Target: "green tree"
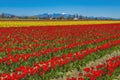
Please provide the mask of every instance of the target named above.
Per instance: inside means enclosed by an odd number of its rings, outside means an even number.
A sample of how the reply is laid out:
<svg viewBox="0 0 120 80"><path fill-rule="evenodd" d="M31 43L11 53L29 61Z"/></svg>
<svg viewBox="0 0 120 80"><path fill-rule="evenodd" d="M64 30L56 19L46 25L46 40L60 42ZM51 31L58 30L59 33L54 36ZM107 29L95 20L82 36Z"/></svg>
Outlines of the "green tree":
<svg viewBox="0 0 120 80"><path fill-rule="evenodd" d="M79 19L83 19L82 14L81 16L80 14Z"/></svg>
<svg viewBox="0 0 120 80"><path fill-rule="evenodd" d="M5 18L5 13L2 13L1 16L1 18Z"/></svg>

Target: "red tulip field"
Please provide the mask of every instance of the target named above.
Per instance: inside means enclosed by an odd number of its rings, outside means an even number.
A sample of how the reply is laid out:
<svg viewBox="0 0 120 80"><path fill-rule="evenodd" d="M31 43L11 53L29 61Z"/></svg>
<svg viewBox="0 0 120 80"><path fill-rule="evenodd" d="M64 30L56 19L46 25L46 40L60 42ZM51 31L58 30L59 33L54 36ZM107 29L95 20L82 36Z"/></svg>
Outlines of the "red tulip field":
<svg viewBox="0 0 120 80"><path fill-rule="evenodd" d="M0 80L120 80L120 23L113 23L111 24L103 24L75 25L71 25L49 26L44 26L24 27L0 27Z"/></svg>

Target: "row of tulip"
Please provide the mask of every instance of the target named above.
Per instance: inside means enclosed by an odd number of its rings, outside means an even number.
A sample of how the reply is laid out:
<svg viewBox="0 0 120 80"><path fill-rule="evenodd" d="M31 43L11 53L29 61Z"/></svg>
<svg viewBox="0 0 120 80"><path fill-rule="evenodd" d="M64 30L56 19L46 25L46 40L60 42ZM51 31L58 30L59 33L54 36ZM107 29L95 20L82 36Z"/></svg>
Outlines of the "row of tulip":
<svg viewBox="0 0 120 80"><path fill-rule="evenodd" d="M114 72L116 68L120 67L120 56L115 56L117 57L113 57L107 60L102 64L100 64L96 66L92 66L84 69L84 75L83 73L79 73L78 78L74 77L70 78L67 78L67 80L82 80L86 79L95 80L102 77L103 75L108 74L106 75L111 76L113 72Z"/></svg>
<svg viewBox="0 0 120 80"><path fill-rule="evenodd" d="M81 66L81 69L79 70L75 68L76 69L70 70L67 72L66 71L62 77L60 77L52 79L50 80L66 80L67 78L70 79L69 77L73 78L72 77L78 78L79 77L79 73L85 74L84 69L87 68L91 67L92 65L93 67L101 64L102 64L107 60L113 57L115 57L120 56L120 50L114 51L112 47L111 49L115 52L109 52L111 51L110 50L104 51L107 53L101 57L100 58L95 60L90 60L87 64L86 62L85 66ZM114 73L118 73L120 71L118 70L117 69L118 72L114 72L113 75L115 77L110 76L114 79L120 77L118 75L114 75ZM99 52L96 53L99 54ZM106 51L110 51L108 52ZM118 49L119 49L119 48L118 47ZM102 53L103 53L103 52L102 51ZM107 54L108 53L110 54ZM95 56L94 55L94 57L95 57ZM112 80L112 79L111 78L111 80Z"/></svg>
<svg viewBox="0 0 120 80"><path fill-rule="evenodd" d="M0 27L24 27L37 26L54 26L67 25L82 25L95 24L110 24L114 23L112 24L116 23L120 23L120 21L0 21Z"/></svg>
<svg viewBox="0 0 120 80"><path fill-rule="evenodd" d="M93 38L94 38L93 41L97 35L97 37L103 36L104 37L105 37L102 32L102 35L101 32L97 32L97 29L99 29L99 27L96 27L94 31L94 26L93 28L94 32L90 32L90 35L87 33L88 31L89 32L90 29L92 29L92 27L86 26L86 27L79 29L79 27L74 30L78 32L73 32L72 27L71 26L69 31L65 31L68 29L65 29L64 35L62 29L61 32L57 32L57 30L56 29L58 28L53 27L48 29L51 29L51 31L45 32L47 29L48 28L43 29L45 28L40 28L41 29L39 30L39 28L36 28L30 29L32 28L24 29L23 27L22 31L20 27L20 30L15 28L11 29L3 29L1 30L0 28L1 36L0 35L1 39L0 42L3 43L4 46L0 46L0 51L11 53L9 52L13 51L18 50L16 51L31 49L33 52L34 50L34 49L41 46L41 48L42 48L47 45L49 44L46 41L44 42L46 43L38 44L42 41L43 42L44 40L48 40L47 41L49 40L50 43L49 43L50 46L53 45L54 42L55 44L55 45L60 42L60 44L66 43L65 44L71 41L71 43L74 42L80 38L80 40L84 41L85 40L85 41L88 40L86 38L90 38L88 39ZM24 44L25 43L25 44L22 48L18 46L14 46L15 43L16 44L20 44L20 43ZM55 38L53 39L52 40L53 42L52 45L50 40L49 37L50 39L52 35L53 37L51 38ZM110 33L109 32L109 29L107 32L105 28L106 34ZM85 37L80 37L86 35L86 32L87 34L87 37L85 38ZM68 40L65 41L60 39L63 38ZM26 36L30 36L30 38L26 39ZM86 31L82 31L86 28L89 28L87 29L86 30ZM78 37L74 39L72 36L74 36L75 35L75 37ZM116 33L116 32L113 33L109 35L112 35ZM60 34L60 38L59 36L58 38L59 35L54 35L56 34ZM57 43L55 39L59 39L58 40ZM9 41L9 45L4 43L8 43ZM14 47L15 48L11 48L13 45ZM32 44L34 42L37 44ZM28 45L26 43L31 44L27 46ZM42 33L40 30L42 30L43 30ZM103 30L105 29L101 27ZM82 33L84 35L81 35ZM45 36L43 36L43 35L47 35ZM6 34L1 34L4 33ZM15 35L18 34L20 35ZM61 26L60 28L62 28ZM56 31L54 31L55 29ZM81 34L79 34L80 32ZM72 35L73 33L74 35ZM41 34L42 36L41 38ZM30 33L32 34L29 34ZM69 34L71 35L68 35ZM92 36L93 35L95 36ZM68 37L69 36L71 37ZM67 37L69 38L66 38ZM13 52L12 53L13 55Z"/></svg>
<svg viewBox="0 0 120 80"><path fill-rule="evenodd" d="M110 42L99 46L95 48L87 49L86 50L81 52L82 53L76 52L75 54L71 53L65 55L65 54L60 57L52 57L52 59L50 59L50 60L38 63L35 63L33 67L27 66L22 66L18 68L15 69L15 72L7 74L6 73L2 73L1 76L0 74L1 80L9 79L13 80L18 79L25 78L28 74L33 75L36 73L40 73L38 74L42 75L48 71L52 69L54 69L58 66L62 66L67 64L71 62L74 62L76 60L82 60L85 56L89 55L94 52L98 52L96 51L101 50L107 49L113 46L119 45L120 44L120 40L116 40L114 41Z"/></svg>
<svg viewBox="0 0 120 80"><path fill-rule="evenodd" d="M22 58L22 60L26 61L32 57L38 58L39 57L43 55L47 55L46 56L51 53L52 54L57 52L60 51L67 49L71 49L76 47L79 46L84 46L90 44L98 43L103 41L111 39L118 38L120 37L119 33L118 35L110 36L109 36L105 38L98 39L94 40L91 40L79 43L78 42L66 45L67 46L63 46L59 48L54 48L53 50L51 49L46 49L45 51L41 51L40 53L40 50L38 54L37 52L35 53L29 54L31 53L25 54L17 54L15 55L9 54L5 57L0 59L0 64L5 62L9 63L7 64L10 65L10 62L15 62L13 63L19 62Z"/></svg>

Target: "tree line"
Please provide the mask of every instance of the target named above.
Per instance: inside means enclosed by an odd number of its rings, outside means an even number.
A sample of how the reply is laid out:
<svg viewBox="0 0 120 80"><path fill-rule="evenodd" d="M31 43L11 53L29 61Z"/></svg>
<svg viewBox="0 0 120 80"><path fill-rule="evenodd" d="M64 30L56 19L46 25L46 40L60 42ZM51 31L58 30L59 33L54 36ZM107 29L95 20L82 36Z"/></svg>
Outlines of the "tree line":
<svg viewBox="0 0 120 80"><path fill-rule="evenodd" d="M66 17L63 15L62 15L59 17L52 17L49 15L45 17L35 16L16 16L14 15L6 16L5 13L3 13L0 15L0 19L19 19L17 20L21 19L25 19L28 20L26 19L35 20L114 20L111 18L102 18L104 19L97 17L91 17L93 18L89 17L80 15L76 14L75 14L71 17L70 15Z"/></svg>

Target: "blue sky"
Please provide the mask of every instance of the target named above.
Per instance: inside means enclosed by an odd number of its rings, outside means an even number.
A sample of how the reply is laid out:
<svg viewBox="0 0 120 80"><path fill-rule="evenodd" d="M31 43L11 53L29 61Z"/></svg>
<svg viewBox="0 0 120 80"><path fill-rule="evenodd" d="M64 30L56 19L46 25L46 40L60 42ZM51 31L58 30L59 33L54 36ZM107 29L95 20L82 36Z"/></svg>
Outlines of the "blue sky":
<svg viewBox="0 0 120 80"><path fill-rule="evenodd" d="M77 13L85 16L100 16L111 17L120 18L120 0L0 0L0 13L5 12L5 13L9 13L17 15L33 15L45 13L66 13L73 14Z"/></svg>

